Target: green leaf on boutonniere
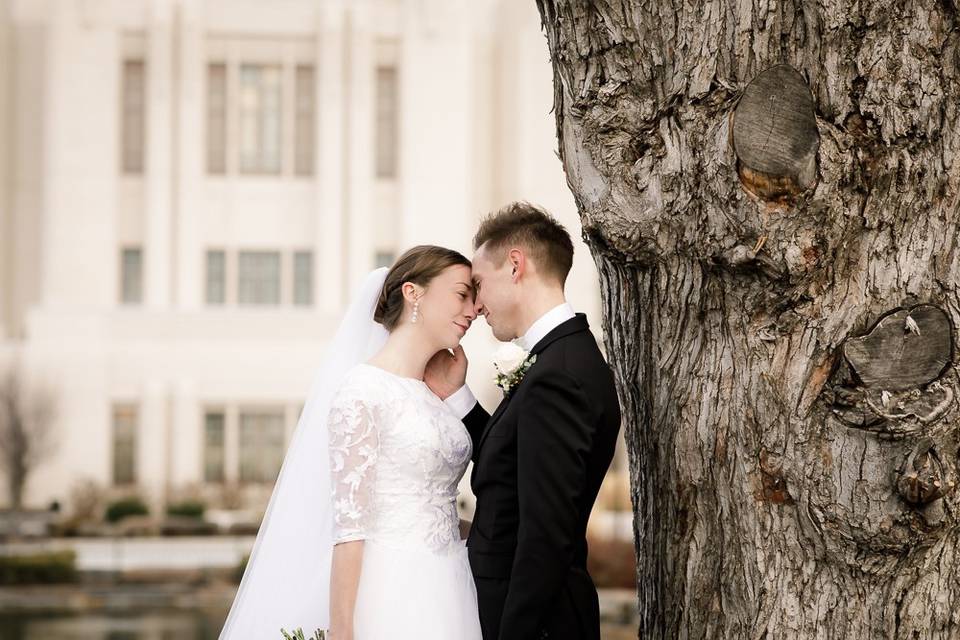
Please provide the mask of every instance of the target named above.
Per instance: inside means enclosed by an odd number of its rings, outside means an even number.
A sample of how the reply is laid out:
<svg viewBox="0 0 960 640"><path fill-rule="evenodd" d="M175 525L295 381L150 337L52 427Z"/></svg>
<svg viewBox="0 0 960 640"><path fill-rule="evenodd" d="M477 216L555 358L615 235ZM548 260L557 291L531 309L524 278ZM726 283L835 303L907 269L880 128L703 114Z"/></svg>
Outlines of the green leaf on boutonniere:
<svg viewBox="0 0 960 640"><path fill-rule="evenodd" d="M537 360L537 355L533 354L528 356L514 369L509 373L502 373L498 371L496 378L496 384L504 391L505 395L509 395L512 390L521 382L526 373Z"/></svg>

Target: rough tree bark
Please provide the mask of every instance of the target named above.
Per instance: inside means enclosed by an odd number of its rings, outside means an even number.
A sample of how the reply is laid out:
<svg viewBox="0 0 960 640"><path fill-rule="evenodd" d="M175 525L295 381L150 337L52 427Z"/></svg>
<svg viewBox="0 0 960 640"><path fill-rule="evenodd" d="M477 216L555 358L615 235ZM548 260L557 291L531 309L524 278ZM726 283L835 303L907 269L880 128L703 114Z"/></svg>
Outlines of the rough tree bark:
<svg viewBox="0 0 960 640"><path fill-rule="evenodd" d="M537 0L552 57L560 153L602 281L605 338L625 411L634 504L641 638L960 638L960 505L956 491L960 383L955 346L960 318L958 63L957 0L882 1L670 0Z"/></svg>

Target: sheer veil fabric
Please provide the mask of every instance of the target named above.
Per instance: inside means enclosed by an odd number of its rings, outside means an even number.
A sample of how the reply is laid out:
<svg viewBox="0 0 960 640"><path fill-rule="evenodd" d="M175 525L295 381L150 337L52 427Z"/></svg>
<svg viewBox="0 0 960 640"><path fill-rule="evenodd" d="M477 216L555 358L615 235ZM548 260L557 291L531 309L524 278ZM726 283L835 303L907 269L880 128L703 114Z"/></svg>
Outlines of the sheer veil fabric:
<svg viewBox="0 0 960 640"><path fill-rule="evenodd" d="M317 629L329 629L329 582L333 543L333 514L327 421L331 402L345 374L352 368L368 359L383 347L389 335L384 327L373 320L374 310L388 272L388 268L380 268L368 275L354 297L323 359L287 451L235 599L220 635L220 640L268 640L281 638L281 627L290 632L301 627L308 638Z"/></svg>

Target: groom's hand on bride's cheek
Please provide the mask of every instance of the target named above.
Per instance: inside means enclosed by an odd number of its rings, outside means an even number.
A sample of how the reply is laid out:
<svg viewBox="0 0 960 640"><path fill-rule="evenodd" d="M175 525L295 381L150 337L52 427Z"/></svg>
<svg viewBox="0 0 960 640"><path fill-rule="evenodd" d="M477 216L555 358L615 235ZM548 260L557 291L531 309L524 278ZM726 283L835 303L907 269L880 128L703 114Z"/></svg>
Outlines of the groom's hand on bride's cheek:
<svg viewBox="0 0 960 640"><path fill-rule="evenodd" d="M432 391L441 399L445 399L461 388L465 383L468 361L462 346L458 345L455 349L451 350L444 349L436 353L427 364L424 373L424 380Z"/></svg>

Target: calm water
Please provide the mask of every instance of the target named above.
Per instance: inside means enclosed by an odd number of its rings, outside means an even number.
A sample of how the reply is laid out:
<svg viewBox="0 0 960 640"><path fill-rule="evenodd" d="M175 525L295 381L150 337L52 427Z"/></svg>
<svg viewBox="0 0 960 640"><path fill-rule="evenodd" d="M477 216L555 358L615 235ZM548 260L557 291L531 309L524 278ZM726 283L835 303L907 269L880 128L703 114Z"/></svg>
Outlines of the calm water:
<svg viewBox="0 0 960 640"><path fill-rule="evenodd" d="M74 615L40 614L0 614L0 640L216 640L227 611L214 611L157 610Z"/></svg>

